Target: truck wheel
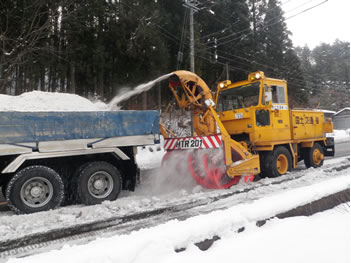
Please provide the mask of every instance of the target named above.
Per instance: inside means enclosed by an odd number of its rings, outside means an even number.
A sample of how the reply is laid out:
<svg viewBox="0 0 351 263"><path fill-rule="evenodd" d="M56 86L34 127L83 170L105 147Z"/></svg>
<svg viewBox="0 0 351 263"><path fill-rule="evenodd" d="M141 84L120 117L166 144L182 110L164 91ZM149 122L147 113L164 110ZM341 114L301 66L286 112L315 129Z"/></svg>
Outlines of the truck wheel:
<svg viewBox="0 0 351 263"><path fill-rule="evenodd" d="M264 175L268 177L277 177L282 175L286 173L291 170L292 166L292 158L290 153L287 148L282 146L278 146L271 152L266 155L264 167Z"/></svg>
<svg viewBox="0 0 351 263"><path fill-rule="evenodd" d="M53 209L57 208L62 202L64 195L64 184L59 174L49 167L37 165L39 166L30 166L21 170L12 177L6 188L6 197L9 208L17 214L26 213L31 213Z"/></svg>
<svg viewBox="0 0 351 263"><path fill-rule="evenodd" d="M314 167L315 168L322 166L324 162L324 152L322 147L319 143L315 143L312 148L307 148L304 153L304 161L306 168Z"/></svg>
<svg viewBox="0 0 351 263"><path fill-rule="evenodd" d="M7 184L3 184L1 187L2 193L4 198L5 196L6 198L6 192Z"/></svg>
<svg viewBox="0 0 351 263"><path fill-rule="evenodd" d="M64 199L61 205L64 206L66 206L80 203L81 202L78 195L77 191L78 187L77 185L78 183L78 178L81 172L89 163L85 163L81 165L74 171L74 172L72 176L66 180L65 185L65 194Z"/></svg>
<svg viewBox="0 0 351 263"><path fill-rule="evenodd" d="M78 192L79 198L81 202L87 205L91 205L98 204L106 200L111 201L117 199L122 187L122 180L121 175L117 168L109 163L101 161L96 162L92 162L85 166L80 173L78 180Z"/></svg>

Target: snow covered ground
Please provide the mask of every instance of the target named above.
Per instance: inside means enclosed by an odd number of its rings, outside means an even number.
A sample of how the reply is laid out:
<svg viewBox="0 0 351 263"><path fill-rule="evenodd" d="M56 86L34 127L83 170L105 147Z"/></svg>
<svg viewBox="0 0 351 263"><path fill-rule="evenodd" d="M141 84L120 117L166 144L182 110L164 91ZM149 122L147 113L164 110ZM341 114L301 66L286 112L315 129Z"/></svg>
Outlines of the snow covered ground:
<svg viewBox="0 0 351 263"><path fill-rule="evenodd" d="M55 250L25 258L8 260L12 262L31 262L35 263L48 262L159 262L211 262L215 260L245 262L349 262L350 230L349 204L345 204L334 209L309 217L298 217L280 220L276 219L271 220L261 228L255 226L256 221L264 219L290 208L296 208L299 204L319 198L329 192L335 192L349 186L349 176L342 176L304 187L290 189L261 198L252 202L236 205L230 208L192 217L184 221L174 220L154 227L142 229L126 235L120 235L107 238L100 238L87 244L81 245L66 246L59 250ZM221 238L214 246L204 253L192 244L210 238L215 235ZM236 231L244 226L246 230L240 234ZM175 249L186 248L184 252L176 253Z"/></svg>
<svg viewBox="0 0 351 263"><path fill-rule="evenodd" d="M337 179L341 180L338 188L328 187L322 188L323 192L305 191L309 195L305 198L296 198L293 204L297 206L305 204L338 191L343 190L349 186L348 176L349 174L349 169L338 171L332 171L332 168L339 164L349 165L349 161L345 157L326 161L323 168L296 171L286 175L284 179L295 179L281 185L273 183L278 182L282 179L276 178L272 179L268 178L248 184L241 182L228 190L211 190L205 189L191 182L192 178L179 175L176 177L170 188L168 181L160 180L160 176L164 175L167 180L169 174L163 173L157 174L150 178L148 183L143 183L133 192L124 191L116 201L107 201L100 205L90 206L77 205L59 208L57 210L24 215L16 215L10 211L0 213L0 242L27 235L44 232L51 230L69 227L80 224L84 224L94 222L98 220L104 220L167 207L171 205L188 202L194 202L207 199L216 196L221 193L230 193L238 190L243 192L223 201L218 201L213 204L208 204L205 208L201 208L201 212L247 203L274 194L284 193L288 189L298 189L302 186L312 186L317 183L330 179ZM248 193L243 190L253 187L258 188ZM271 209L268 212L276 213L285 211ZM289 209L288 204L284 204L280 209ZM191 181L184 186L182 182L187 179ZM303 193L299 193L298 196L303 196ZM270 215L263 215L269 217Z"/></svg>

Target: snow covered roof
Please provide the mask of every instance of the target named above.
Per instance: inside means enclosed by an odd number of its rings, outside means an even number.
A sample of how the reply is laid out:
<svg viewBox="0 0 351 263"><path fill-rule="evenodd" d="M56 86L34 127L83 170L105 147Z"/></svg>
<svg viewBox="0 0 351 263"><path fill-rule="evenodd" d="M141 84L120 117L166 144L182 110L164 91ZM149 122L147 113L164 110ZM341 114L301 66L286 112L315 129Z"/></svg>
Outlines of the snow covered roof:
<svg viewBox="0 0 351 263"><path fill-rule="evenodd" d="M350 111L350 108L348 107L345 108L339 111L334 114L336 116L345 111Z"/></svg>
<svg viewBox="0 0 351 263"><path fill-rule="evenodd" d="M320 109L319 111L326 113L330 113L335 114L336 112L337 111L326 110Z"/></svg>

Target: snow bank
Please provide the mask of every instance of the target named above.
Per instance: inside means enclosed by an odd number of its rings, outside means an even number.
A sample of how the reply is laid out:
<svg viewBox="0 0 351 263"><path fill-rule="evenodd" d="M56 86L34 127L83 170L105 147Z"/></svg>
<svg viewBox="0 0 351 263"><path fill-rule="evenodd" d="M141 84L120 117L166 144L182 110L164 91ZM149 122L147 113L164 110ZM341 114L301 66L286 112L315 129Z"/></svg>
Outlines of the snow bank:
<svg viewBox="0 0 351 263"><path fill-rule="evenodd" d="M55 93L36 91L24 93L18 96L0 95L0 111L27 111L31 112L42 111L100 111L109 110L109 107L104 103L100 101L94 103L85 98L74 94L60 93Z"/></svg>
<svg viewBox="0 0 351 263"><path fill-rule="evenodd" d="M337 143L345 142L350 141L350 129L346 129L348 130L334 130L333 133L327 134L327 137L334 137L334 141Z"/></svg>
<svg viewBox="0 0 351 263"><path fill-rule="evenodd" d="M164 146L164 140L163 136L160 136L160 144L143 147L138 147L137 150L136 161L140 169L144 169L143 170L156 168L161 166L162 159L166 152L164 149L163 144Z"/></svg>
<svg viewBox="0 0 351 263"><path fill-rule="evenodd" d="M349 232L349 213L339 217L321 217L318 222L318 216L311 217L311 219L294 219L275 220L265 226L260 231L255 231L254 223L259 220L265 219L298 206L306 204L325 196L349 188L349 175L345 175L308 186L284 191L247 203L235 206L225 210L215 211L208 214L196 216L183 221L173 220L155 227L142 229L130 234L98 239L88 244L76 246L66 246L61 249L29 257L9 260L10 263L21 262L76 262L182 262L212 262L221 259L236 259L235 247L227 244L240 244L240 262L348 262ZM221 236L223 246L215 244L214 248L206 252L200 252L192 244L212 237L216 235ZM241 234L233 234L238 228L244 226L248 230ZM309 250L309 258L305 260L300 260L305 250ZM176 254L175 249L184 247L188 248L186 252ZM263 254L259 253L251 253L259 247ZM297 248L303 251L296 251L296 244L302 242ZM275 253L276 245L281 250ZM270 234L281 239L271 238ZM322 239L321 235L326 235Z"/></svg>
<svg viewBox="0 0 351 263"><path fill-rule="evenodd" d="M280 263L312 262L325 263L334 262L345 263L350 262L350 256L349 251L350 241L349 237L350 225L349 207L346 205L341 205L333 209L307 217L296 217L284 219L274 219L266 223L263 227L259 228L252 224L248 225L243 233L236 235L229 233L222 235L221 240L215 242L209 251L203 252L199 250L196 246L190 245L186 251L178 254L172 253L167 254L165 250L157 252L161 255L163 251L167 258L167 262L181 262L185 263L202 262L200 263L227 262L231 258L236 262L247 263L245 262Z"/></svg>

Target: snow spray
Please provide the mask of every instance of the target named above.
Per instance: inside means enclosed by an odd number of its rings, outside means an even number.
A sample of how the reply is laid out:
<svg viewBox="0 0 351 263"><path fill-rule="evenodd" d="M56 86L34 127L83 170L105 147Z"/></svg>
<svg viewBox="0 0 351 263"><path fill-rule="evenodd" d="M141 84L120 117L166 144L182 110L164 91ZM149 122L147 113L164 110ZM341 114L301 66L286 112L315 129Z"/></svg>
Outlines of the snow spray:
<svg viewBox="0 0 351 263"><path fill-rule="evenodd" d="M161 76L154 80L139 85L132 89L128 88L123 89L113 98L109 104L109 108L112 110L119 110L121 106L118 105L122 102L126 100L133 96L149 90L157 83L168 78L173 74L171 73Z"/></svg>
<svg viewBox="0 0 351 263"><path fill-rule="evenodd" d="M170 195L181 192L186 193L193 193L204 189L196 183L189 172L188 168L187 157L191 150L185 151L176 151L172 154L172 158L167 160L165 164L161 167L148 170L141 170L141 183L136 190L136 194L148 196L153 196L163 194L170 194Z"/></svg>

